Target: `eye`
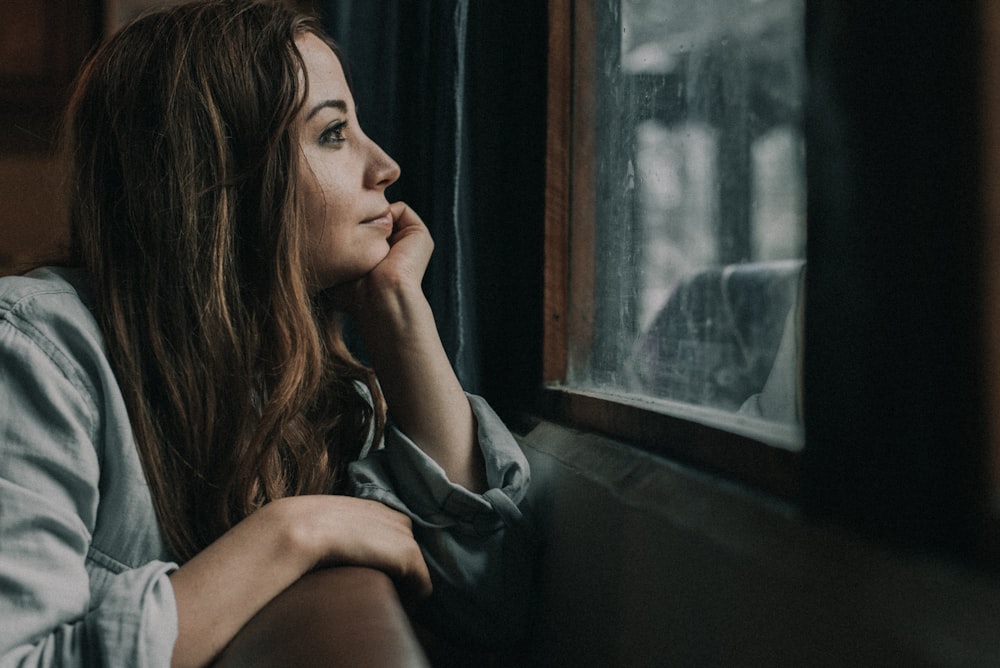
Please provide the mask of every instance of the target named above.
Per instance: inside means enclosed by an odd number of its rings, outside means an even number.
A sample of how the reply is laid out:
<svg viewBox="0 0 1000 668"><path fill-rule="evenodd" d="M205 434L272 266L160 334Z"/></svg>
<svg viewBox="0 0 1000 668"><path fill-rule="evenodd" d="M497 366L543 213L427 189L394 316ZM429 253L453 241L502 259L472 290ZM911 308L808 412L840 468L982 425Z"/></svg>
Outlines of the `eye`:
<svg viewBox="0 0 1000 668"><path fill-rule="evenodd" d="M347 126L347 121L336 121L326 128L319 136L319 144L325 146L338 146L346 141L344 133Z"/></svg>

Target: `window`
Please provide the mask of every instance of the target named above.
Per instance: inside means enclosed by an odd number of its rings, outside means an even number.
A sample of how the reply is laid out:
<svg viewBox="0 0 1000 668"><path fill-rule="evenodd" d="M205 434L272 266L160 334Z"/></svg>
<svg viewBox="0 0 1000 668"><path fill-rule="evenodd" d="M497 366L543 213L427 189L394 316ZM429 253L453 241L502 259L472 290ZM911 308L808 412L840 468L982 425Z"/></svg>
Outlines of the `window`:
<svg viewBox="0 0 1000 668"><path fill-rule="evenodd" d="M640 227L632 210L640 189L634 125L605 113L620 90L643 112L638 119L646 138L671 137L648 110L656 106L650 75L624 73L626 37L626 4L605 0L550 0L543 377L546 389L538 412L586 432L597 431L737 478L753 487L795 497L807 512L894 541L973 554L997 554L1000 465L998 315L996 170L999 22L992 3L828 2L662 2L666 12L686 10L699 22L729 6L711 27L739 17L775 46L773 26L795 25L798 18L779 18L785 7L803 13L808 72L789 70L771 82L808 78L803 137L785 122L764 130L752 115L750 165L771 151L806 161L808 226L781 241L808 238L808 280L795 292L801 320L804 431L793 427L782 440L777 422L756 422L739 412L635 392L623 364L628 354L591 359L592 341L605 335L601 348L626 337L601 332L600 323L622 324L620 332L640 332L641 311L636 296L638 254L607 264L611 240L599 232L608 211L629 222L621 235L634 241ZM750 212L714 220L750 220L746 230L783 216L762 216L760 198L714 199L718 211L749 200ZM800 214L803 182L763 206ZM667 153L714 155L701 135L682 150L669 140L660 144ZM775 246L742 239L751 263L798 261L755 255ZM760 67L743 47L731 68L776 74L775 68ZM744 267L742 255L718 255L719 266ZM783 181L754 169L744 192L762 181ZM617 176L625 196L612 201L609 175ZM602 159L599 147L618 143L620 151ZM714 91L723 92L736 83L721 75ZM718 176L719 193L739 190ZM617 299L625 317L607 317ZM718 139L721 131L709 124L705 137ZM740 42L731 36L716 41L719 47ZM689 41L683 57L696 58ZM775 92L769 83L753 94ZM720 34L691 28L691 35Z"/></svg>
<svg viewBox="0 0 1000 668"><path fill-rule="evenodd" d="M558 396L588 397L610 411L610 403L689 420L793 451L802 445L799 390L805 239L805 151L801 113L805 74L803 0L582 0L564 6L573 17L573 29L552 22L553 40L573 64L553 62L550 80L568 82L550 107L548 327L560 344L547 352L547 381Z"/></svg>

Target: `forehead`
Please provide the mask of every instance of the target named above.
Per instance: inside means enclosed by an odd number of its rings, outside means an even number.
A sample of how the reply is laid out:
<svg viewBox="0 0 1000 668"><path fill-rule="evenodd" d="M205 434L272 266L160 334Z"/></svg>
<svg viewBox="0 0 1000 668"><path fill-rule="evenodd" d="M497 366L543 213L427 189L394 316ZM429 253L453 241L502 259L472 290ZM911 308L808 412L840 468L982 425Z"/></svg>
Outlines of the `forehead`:
<svg viewBox="0 0 1000 668"><path fill-rule="evenodd" d="M308 97L306 101L306 107L312 102L334 98L348 102L352 100L343 69L339 59L325 42L315 35L307 32L295 40L303 60L308 81Z"/></svg>

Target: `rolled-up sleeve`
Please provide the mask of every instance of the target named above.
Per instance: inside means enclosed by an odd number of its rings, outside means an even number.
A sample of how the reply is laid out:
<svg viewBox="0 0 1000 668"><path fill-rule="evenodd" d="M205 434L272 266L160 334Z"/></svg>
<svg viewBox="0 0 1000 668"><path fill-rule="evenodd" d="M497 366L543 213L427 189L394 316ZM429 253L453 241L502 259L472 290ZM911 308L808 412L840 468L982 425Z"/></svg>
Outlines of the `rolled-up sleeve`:
<svg viewBox="0 0 1000 668"><path fill-rule="evenodd" d="M478 443L483 453L489 490L477 494L449 481L442 468L404 434L391 426L386 430L385 447L350 465L350 492L356 496L378 500L412 517L415 536L420 545L432 577L434 592L420 612L421 620L438 633L455 640L490 648L516 641L522 633L529 599L534 540L529 514L523 506L530 479L529 466L520 447L501 420L481 397L468 395L477 423Z"/></svg>
<svg viewBox="0 0 1000 668"><path fill-rule="evenodd" d="M0 666L168 666L177 632L176 609L168 574L176 565L156 560L133 569L95 552L91 540L100 497L102 455L98 444L103 432L93 379L88 375L86 363L74 358L71 348L51 339L35 326L34 318L0 310L0 606ZM85 332L70 330L64 335L80 344ZM98 592L91 590L94 577L103 583ZM67 297L70 311L75 304Z"/></svg>

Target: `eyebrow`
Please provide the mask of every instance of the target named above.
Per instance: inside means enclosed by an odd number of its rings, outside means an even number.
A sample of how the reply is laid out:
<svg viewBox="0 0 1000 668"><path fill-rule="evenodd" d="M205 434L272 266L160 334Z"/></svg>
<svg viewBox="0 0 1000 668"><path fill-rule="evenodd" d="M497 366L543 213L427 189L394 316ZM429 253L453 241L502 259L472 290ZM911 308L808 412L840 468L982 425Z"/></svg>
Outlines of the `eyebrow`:
<svg viewBox="0 0 1000 668"><path fill-rule="evenodd" d="M344 113L347 113L347 105L343 100L337 99L328 99L319 103L311 109L306 118L307 122L309 120L324 108L334 108L339 110Z"/></svg>

